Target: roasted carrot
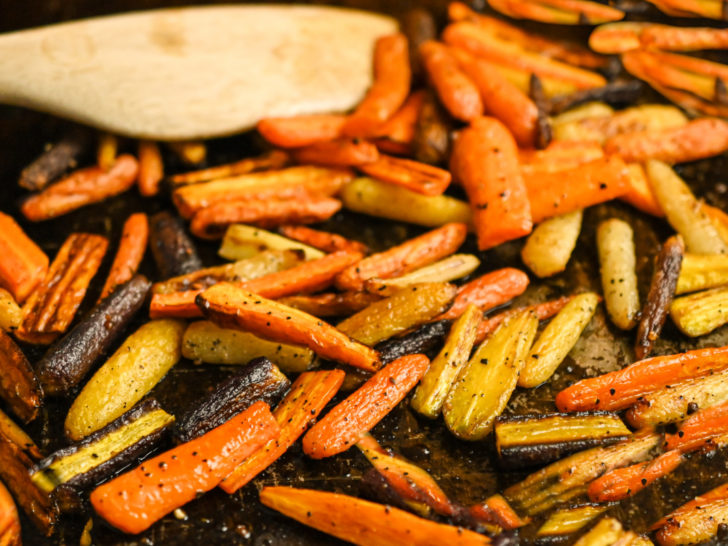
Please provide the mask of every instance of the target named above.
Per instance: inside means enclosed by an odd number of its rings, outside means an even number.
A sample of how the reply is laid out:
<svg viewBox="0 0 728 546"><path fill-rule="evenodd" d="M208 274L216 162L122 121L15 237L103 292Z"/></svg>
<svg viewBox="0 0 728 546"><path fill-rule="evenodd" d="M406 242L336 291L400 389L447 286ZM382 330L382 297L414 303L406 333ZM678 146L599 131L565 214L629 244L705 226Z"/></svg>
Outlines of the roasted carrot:
<svg viewBox="0 0 728 546"><path fill-rule="evenodd" d="M36 418L43 402L43 390L36 374L30 363L22 351L6 333L0 330L0 396L13 412L17 416L24 422L28 423Z"/></svg>
<svg viewBox="0 0 728 546"><path fill-rule="evenodd" d="M506 303L524 292L529 283L528 276L523 272L514 268L504 268L483 275L459 287L457 296L449 309L434 320L449 319L454 319L460 316L469 304L475 304L484 312Z"/></svg>
<svg viewBox="0 0 728 546"><path fill-rule="evenodd" d="M557 24L598 24L622 19L626 15L623 11L595 2L583 0L491 0L491 7L500 12L511 17Z"/></svg>
<svg viewBox="0 0 728 546"><path fill-rule="evenodd" d="M325 293L313 295L300 295L281 298L279 302L318 317L340 317L347 316L360 311L371 304L381 299L381 296L367 292L345 292L341 293Z"/></svg>
<svg viewBox="0 0 728 546"><path fill-rule="evenodd" d="M434 544L446 544L452 546L484 546L490 544L490 538L468 530L427 520L399 509L341 494L305 489L269 486L263 488L260 494L260 501L266 506L282 513L304 524L352 543L360 545L397 546L404 544L412 546L424 546Z"/></svg>
<svg viewBox="0 0 728 546"><path fill-rule="evenodd" d="M532 230L531 207L519 166L516 143L507 128L495 118L483 117L472 122L470 126L459 133L454 145L450 163L454 176L464 186L471 206L479 250L486 250L507 241L527 235Z"/></svg>
<svg viewBox="0 0 728 546"><path fill-rule="evenodd" d="M455 252L464 241L467 233L467 225L460 223L450 223L400 244L385 251L371 255L341 272L336 279L336 286L343 290L362 291L366 281L375 277L383 279L395 277L436 261Z"/></svg>
<svg viewBox="0 0 728 546"><path fill-rule="evenodd" d="M728 364L728 346L698 349L677 354L653 357L636 362L623 369L580 381L558 393L556 397L556 404L560 411L614 410L623 409L630 406L641 396L684 379L699 377L725 368Z"/></svg>
<svg viewBox="0 0 728 546"><path fill-rule="evenodd" d="M298 163L337 167L359 166L376 161L379 154L375 145L367 141L356 139L339 139L335 140L318 142L292 151L292 156Z"/></svg>
<svg viewBox="0 0 728 546"><path fill-rule="evenodd" d="M407 38L402 34L398 33L379 38L375 44L374 57L374 81L367 93L354 112L348 118L343 129L344 134L350 137L369 137L403 105L409 93L411 80Z"/></svg>
<svg viewBox="0 0 728 546"><path fill-rule="evenodd" d="M396 406L417 383L427 371L429 360L425 355L415 354L402 357L392 362L380 370L358 389L330 411L306 433L303 439L303 451L311 457L317 459L332 456L347 450L355 444Z"/></svg>
<svg viewBox="0 0 728 546"><path fill-rule="evenodd" d="M18 180L19 186L30 191L38 191L43 189L49 184L58 179L70 169L77 167L78 163L88 150L91 138L91 131L87 128L79 126L74 126L62 135L60 139L44 149L42 153L23 169Z"/></svg>
<svg viewBox="0 0 728 546"><path fill-rule="evenodd" d="M328 253L342 251L358 252L363 254L367 254L368 250L367 246L360 242L349 239L337 234L312 229L304 226L288 225L279 227L278 231L284 236L298 241Z"/></svg>
<svg viewBox="0 0 728 546"><path fill-rule="evenodd" d="M400 186L424 195L433 196L442 194L447 188L451 181L451 174L447 171L434 166L407 159L403 159L380 154L376 161L359 166L359 170L376 179Z"/></svg>
<svg viewBox="0 0 728 546"><path fill-rule="evenodd" d="M469 512L476 520L488 523L494 523L507 530L514 529L525 526L530 522L530 518L521 518L513 509L505 498L499 494L491 496L481 503L474 505L469 508Z"/></svg>
<svg viewBox="0 0 728 546"><path fill-rule="evenodd" d="M169 177L168 180L173 186L179 186L199 183L227 177L232 177L259 171L279 169L287 165L290 159L288 153L280 150L273 150L260 156L251 158L246 158L233 163L225 164L200 170L177 174Z"/></svg>
<svg viewBox="0 0 728 546"><path fill-rule="evenodd" d="M675 434L666 434L665 449L672 450L679 450L684 454L705 447L710 447L712 439L728 433L728 401L724 403L700 410L692 415L682 423Z"/></svg>
<svg viewBox="0 0 728 546"><path fill-rule="evenodd" d="M105 298L119 285L130 279L136 272L143 258L146 249L149 231L148 219L146 213L136 213L129 216L123 227L120 243L105 284L101 293L100 299Z"/></svg>
<svg viewBox="0 0 728 546"><path fill-rule="evenodd" d="M604 154L601 144L597 141L589 141L555 140L542 150L532 149L519 149L519 163L523 175L535 175L539 173L546 173L567 170L603 158Z"/></svg>
<svg viewBox="0 0 728 546"><path fill-rule="evenodd" d="M211 490L242 461L270 440L278 437L280 430L266 403L258 401L246 410L198 438L176 447L145 462L133 470L127 472L96 488L90 496L91 503L98 514L115 527L127 533L138 534L170 512L195 498L198 494Z"/></svg>
<svg viewBox="0 0 728 546"><path fill-rule="evenodd" d="M554 300L529 306L510 309L482 321L478 328L475 345L477 345L481 343L506 319L521 311L528 309L533 311L538 319L542 321L552 317L558 313L572 298L571 296L567 296Z"/></svg>
<svg viewBox="0 0 728 546"><path fill-rule="evenodd" d="M627 192L620 197L621 200L646 213L658 217L664 217L664 211L657 200L648 180L643 166L638 163L630 163L627 165L628 171L628 179Z"/></svg>
<svg viewBox="0 0 728 546"><path fill-rule="evenodd" d="M596 51L608 54L615 54L641 48L655 48L665 51L697 51L707 49L728 49L728 31L724 29L704 27L682 27L651 23L630 23L615 23L600 26L593 31L589 38L590 47Z"/></svg>
<svg viewBox="0 0 728 546"><path fill-rule="evenodd" d="M703 494L684 504L660 520L652 526L651 530L660 529L656 534L656 539L661 546L676 546L686 544L697 544L706 542L717 534L722 526L728 523L728 484L723 484L708 492ZM718 543L722 542L719 538Z"/></svg>
<svg viewBox="0 0 728 546"><path fill-rule="evenodd" d="M400 109L378 128L376 132L377 138L389 143L394 144L406 145L404 150L409 151L409 145L414 138L416 126L423 106L425 95L425 91L421 90L412 92Z"/></svg>
<svg viewBox="0 0 728 546"><path fill-rule="evenodd" d="M21 539L21 527L18 512L12 497L10 493L5 486L0 483L0 546L19 546L22 544Z"/></svg>
<svg viewBox="0 0 728 546"><path fill-rule="evenodd" d="M344 115L338 114L314 114L283 118L267 118L260 121L257 125L258 132L270 143L281 148L296 148L311 145L316 143L338 139L343 135L343 127L348 118Z"/></svg>
<svg viewBox="0 0 728 546"><path fill-rule="evenodd" d="M434 41L426 41L419 47L425 68L441 102L452 116L462 121L470 121L482 115L483 111L483 106L479 91L475 85L463 72L459 67L456 58L445 45Z"/></svg>
<svg viewBox="0 0 728 546"><path fill-rule="evenodd" d="M245 485L287 451L309 427L340 388L345 376L343 370L324 370L326 371L305 372L296 379L285 398L278 404L273 414L280 428L280 436L267 442L263 447L244 460L221 482L220 487L230 495Z"/></svg>
<svg viewBox="0 0 728 546"><path fill-rule="evenodd" d="M144 196L151 196L156 195L159 191L159 185L164 176L164 165L159 147L154 141L139 141L138 150L139 172L137 181L140 193Z"/></svg>
<svg viewBox="0 0 728 546"><path fill-rule="evenodd" d="M28 296L41 282L44 278L48 269L49 260L45 254L25 233L12 217L0 211L0 286L5 287L18 303L23 303Z"/></svg>
<svg viewBox="0 0 728 546"><path fill-rule="evenodd" d="M441 165L446 163L449 151L453 121L432 91L428 90L425 94L411 147L414 159L432 165Z"/></svg>
<svg viewBox="0 0 728 546"><path fill-rule="evenodd" d="M572 169L550 173L524 174L523 178L527 188L533 222L538 223L548 218L581 209L619 197L627 193L629 185L629 175L626 164L619 157L613 156L591 162Z"/></svg>
<svg viewBox="0 0 728 546"><path fill-rule="evenodd" d="M21 210L25 217L32 221L40 221L57 217L89 204L98 202L126 191L134 184L138 173L138 164L135 158L129 155L120 155L113 166L107 171L97 166L77 170L61 180L53 184L38 194L32 196L23 203Z"/></svg>
<svg viewBox="0 0 728 546"><path fill-rule="evenodd" d="M223 328L233 328L245 330L269 340L308 347L321 356L357 367L367 371L376 371L380 363L377 351L355 341L328 324L306 313L259 296L231 283L219 283L198 296L197 303L207 318Z"/></svg>

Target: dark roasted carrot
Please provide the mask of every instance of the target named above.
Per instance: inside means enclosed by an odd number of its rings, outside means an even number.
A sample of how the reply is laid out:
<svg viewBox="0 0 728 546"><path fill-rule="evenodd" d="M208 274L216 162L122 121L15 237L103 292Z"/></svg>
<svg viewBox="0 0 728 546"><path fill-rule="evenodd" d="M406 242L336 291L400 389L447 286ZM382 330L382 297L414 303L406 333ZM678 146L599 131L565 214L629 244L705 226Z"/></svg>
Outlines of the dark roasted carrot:
<svg viewBox="0 0 728 546"><path fill-rule="evenodd" d="M450 140L453 121L439 102L433 92L428 90L425 95L421 111L417 123L411 147L414 159L428 164L437 165L445 164L449 155Z"/></svg>
<svg viewBox="0 0 728 546"><path fill-rule="evenodd" d="M416 126L424 103L425 91L420 90L412 93L407 99L400 109L377 130L377 138L395 144L405 144L407 149L414 138Z"/></svg>
<svg viewBox="0 0 728 546"><path fill-rule="evenodd" d="M414 515L399 509L341 494L280 486L282 487L264 487L260 494L260 500L266 506L282 513L304 524L352 543L361 545L400 546L404 544L411 546L423 546L435 544L446 544L450 546L484 546L490 544L490 538L462 528L434 522Z"/></svg>
<svg viewBox="0 0 728 546"><path fill-rule="evenodd" d="M365 281L376 277L384 279L398 276L436 261L455 252L464 241L467 233L467 225L460 223L450 223L407 241L386 251L371 255L341 272L336 279L336 286L343 290L363 291Z"/></svg>
<svg viewBox="0 0 728 546"><path fill-rule="evenodd" d="M332 326L311 315L249 292L231 283L219 283L198 296L197 303L206 317L222 327L242 329L269 340L306 346L321 356L357 367L369 371L376 371L380 364L378 352L353 340Z"/></svg>
<svg viewBox="0 0 728 546"><path fill-rule="evenodd" d="M273 413L280 428L280 437L271 440L236 467L234 471L223 480L220 487L230 495L245 485L288 450L316 419L326 405L338 391L346 374L341 370L324 370L326 371L305 372L296 379L285 398L280 402Z"/></svg>
<svg viewBox="0 0 728 546"><path fill-rule="evenodd" d="M470 507L469 512L476 520L488 523L494 523L507 530L514 529L525 526L530 522L530 518L521 518L513 509L504 497L499 494L491 496L483 502Z"/></svg>
<svg viewBox="0 0 728 546"><path fill-rule="evenodd" d="M486 250L507 241L527 235L532 230L531 207L519 166L516 143L507 128L495 118L483 117L474 121L469 128L462 130L456 138L450 162L454 177L461 182L465 189L472 209L479 250Z"/></svg>
<svg viewBox="0 0 728 546"><path fill-rule="evenodd" d="M676 433L666 435L665 448L669 450L679 450L683 453L687 453L703 447L711 447L711 439L728 434L728 401L721 404L700 410L692 415L682 423Z"/></svg>
<svg viewBox="0 0 728 546"><path fill-rule="evenodd" d="M341 293L326 293L311 295L300 295L281 298L280 302L318 317L341 317L350 315L363 309L376 301L380 300L381 296L367 292L345 292Z"/></svg>
<svg viewBox="0 0 728 546"><path fill-rule="evenodd" d="M379 155L376 145L364 140L337 139L337 140L318 142L292 151L292 156L298 163L337 167L360 166L377 160Z"/></svg>
<svg viewBox="0 0 728 546"><path fill-rule="evenodd" d="M243 460L280 433L278 425L265 402L257 402L246 410L198 438L174 448L145 462L133 470L129 471L98 487L91 493L90 500L97 513L112 525L126 533L135 534L141 532L170 512L215 487Z"/></svg>
<svg viewBox="0 0 728 546"><path fill-rule="evenodd" d="M41 282L44 278L48 269L49 260L45 254L25 233L12 217L0 211L0 285L10 291L17 303L23 303L28 296Z"/></svg>
<svg viewBox="0 0 728 546"><path fill-rule="evenodd" d="M156 195L159 191L159 185L164 176L164 165L159 147L154 141L140 141L138 148L138 158L139 164L138 185L140 193L144 196L151 196Z"/></svg>
<svg viewBox="0 0 728 546"><path fill-rule="evenodd" d="M455 319L463 313L469 304L475 304L484 312L506 303L524 292L529 283L528 275L520 270L513 268L504 268L483 275L459 287L457 296L449 309L434 320L449 319Z"/></svg>
<svg viewBox="0 0 728 546"><path fill-rule="evenodd" d="M135 158L129 155L120 155L108 171L96 166L78 170L50 186L38 194L32 196L23 203L21 209L25 217L32 221L40 221L57 217L89 204L95 203L128 190L133 185L138 173L138 164Z"/></svg>
<svg viewBox="0 0 728 546"><path fill-rule="evenodd" d="M168 180L173 186L179 186L192 184L214 180L219 178L232 177L253 172L267 170L280 169L288 164L290 157L286 152L279 150L273 150L260 156L251 158L246 158L233 163L225 164L200 170L177 174L169 177Z"/></svg>
<svg viewBox="0 0 728 546"><path fill-rule="evenodd" d="M359 252L363 254L367 254L368 250L367 246L360 242L349 239L337 234L313 229L304 226L289 225L279 227L279 232L283 235L287 237L301 242L325 252L333 252L342 251Z"/></svg>
<svg viewBox="0 0 728 546"><path fill-rule="evenodd" d="M0 483L0 546L19 546L22 544L21 539L21 527L18 512L12 497L6 487Z"/></svg>
<svg viewBox="0 0 728 546"><path fill-rule="evenodd" d="M557 299L525 307L513 308L481 321L477 331L475 345L482 343L503 321L509 317L526 309L532 310L536 315L539 320L545 320L552 317L558 313L572 298L571 296L567 296Z"/></svg>
<svg viewBox="0 0 728 546"><path fill-rule="evenodd" d="M120 243L105 284L101 293L100 299L105 298L119 285L131 279L138 269L146 249L149 232L148 219L146 213L136 213L129 216L123 227Z"/></svg>
<svg viewBox="0 0 728 546"><path fill-rule="evenodd" d="M358 389L335 407L307 432L303 439L303 451L311 457L317 459L332 456L347 450L359 441L363 435L383 419L406 395L417 383L426 372L429 365L429 359L425 355L416 354L402 357L392 362L380 370Z"/></svg>
<svg viewBox="0 0 728 546"><path fill-rule="evenodd" d="M451 173L440 168L408 159L402 159L381 154L377 160L368 164L359 166L359 170L374 178L397 185L422 194L433 196L442 194L447 188L451 181Z"/></svg>
<svg viewBox="0 0 728 546"><path fill-rule="evenodd" d="M653 357L636 362L623 369L580 381L558 393L556 397L556 404L560 411L617 410L629 407L641 396L681 380L705 375L726 368L728 364L728 346L698 349L677 354Z"/></svg>
<svg viewBox="0 0 728 546"><path fill-rule="evenodd" d="M30 363L22 351L6 333L0 330L0 395L13 412L25 423L32 421L36 418L43 401L43 392L39 381Z"/></svg>
<svg viewBox="0 0 728 546"><path fill-rule="evenodd" d="M267 118L260 121L257 125L258 132L270 143L281 148L296 148L306 146L320 142L338 139L343 135L343 128L347 119L346 115L334 114L312 114L283 118Z"/></svg>
<svg viewBox="0 0 728 546"><path fill-rule="evenodd" d="M399 33L379 38L375 44L374 57L374 81L367 93L354 112L349 116L343 129L344 134L351 137L368 137L376 134L376 130L400 108L409 94L411 79L407 39L403 34Z"/></svg>

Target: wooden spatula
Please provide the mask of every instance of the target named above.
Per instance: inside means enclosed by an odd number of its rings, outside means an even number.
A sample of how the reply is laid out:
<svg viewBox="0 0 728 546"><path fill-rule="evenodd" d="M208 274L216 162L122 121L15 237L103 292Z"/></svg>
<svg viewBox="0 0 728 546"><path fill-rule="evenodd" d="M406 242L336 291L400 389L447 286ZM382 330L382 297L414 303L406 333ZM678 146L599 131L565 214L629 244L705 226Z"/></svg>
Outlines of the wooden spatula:
<svg viewBox="0 0 728 546"><path fill-rule="evenodd" d="M0 102L42 110L123 135L162 140L175 140L221 136L248 129L264 117L347 110L357 103L371 83L371 60L375 38L396 30L396 21L381 15L332 7L247 5L180 8L123 14L79 21L0 35Z"/></svg>

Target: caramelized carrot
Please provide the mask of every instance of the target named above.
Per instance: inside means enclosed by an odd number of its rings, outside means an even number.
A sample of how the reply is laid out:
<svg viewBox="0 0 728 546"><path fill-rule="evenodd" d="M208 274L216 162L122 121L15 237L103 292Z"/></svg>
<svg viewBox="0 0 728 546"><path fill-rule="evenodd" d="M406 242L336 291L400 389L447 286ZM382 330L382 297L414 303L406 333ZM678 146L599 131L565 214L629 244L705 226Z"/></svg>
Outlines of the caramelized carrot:
<svg viewBox="0 0 728 546"><path fill-rule="evenodd" d="M284 304L303 311L318 317L341 317L350 315L363 309L376 301L382 300L381 296L367 292L345 292L341 293L327 293L312 295L300 295L282 298L279 301Z"/></svg>
<svg viewBox="0 0 728 546"><path fill-rule="evenodd" d="M168 179L171 184L175 186L179 186L199 183L213 180L221 178L227 178L259 171L280 169L288 164L290 158L286 152L279 150L273 150L260 156L251 158L246 158L236 162L184 173L177 174L169 177Z"/></svg>
<svg viewBox="0 0 728 546"><path fill-rule="evenodd" d="M475 505L469 508L469 512L476 520L488 523L494 523L507 530L514 529L525 526L530 522L530 518L521 518L513 509L504 497L499 494L491 496L483 502Z"/></svg>
<svg viewBox="0 0 728 546"><path fill-rule="evenodd" d="M716 536L724 525L728 523L728 484L724 484L684 504L652 526L651 530L659 529L655 536L660 546L673 546L706 543ZM719 538L716 543L725 542Z"/></svg>
<svg viewBox="0 0 728 546"><path fill-rule="evenodd" d="M379 355L375 350L353 340L332 326L311 315L298 310L259 296L231 283L218 283L198 296L197 303L207 318L223 328L233 328L245 330L268 340L305 346L311 349L322 357L348 364L366 371L376 371L380 364Z"/></svg>
<svg viewBox="0 0 728 546"><path fill-rule="evenodd" d="M699 377L728 367L728 346L724 347L698 349L677 354L653 357L636 362L620 370L582 380L563 390L556 397L556 404L560 411L617 410L629 407L641 396L684 379Z"/></svg>
<svg viewBox="0 0 728 546"><path fill-rule="evenodd" d="M359 166L359 170L372 177L389 183L404 187L415 192L431 196L441 195L447 188L451 181L451 174L447 171L434 166L408 159L403 159L380 154L377 160L368 164Z"/></svg>
<svg viewBox="0 0 728 546"><path fill-rule="evenodd" d="M675 510L669 515L662 518L657 522L651 526L650 530L654 530L663 526L667 523L690 511L697 509L701 506L717 500L728 499L728 483L725 483L703 494L696 497L692 500L684 504Z"/></svg>
<svg viewBox="0 0 728 546"><path fill-rule="evenodd" d="M375 44L374 57L374 81L363 99L359 104L354 113L349 116L343 129L344 134L350 137L365 137L374 136L376 130L398 110L405 101L409 93L411 80L407 38L401 32L379 38Z"/></svg>
<svg viewBox="0 0 728 546"><path fill-rule="evenodd" d="M28 198L21 207L22 212L26 218L32 221L39 221L54 218L70 212L86 205L98 202L126 191L131 188L137 178L138 170L138 164L135 158L129 155L120 155L113 166L107 171L97 166L77 170L58 182L54 183L41 192Z"/></svg>
<svg viewBox="0 0 728 546"><path fill-rule="evenodd" d="M417 123L424 103L425 91L422 90L411 93L401 108L377 130L377 138L393 144L404 144L408 146L414 138Z"/></svg>
<svg viewBox="0 0 728 546"><path fill-rule="evenodd" d="M0 211L0 285L8 290L18 303L22 303L44 278L48 269L49 260L45 254L25 233L12 217Z"/></svg>
<svg viewBox="0 0 728 546"><path fill-rule="evenodd" d="M637 163L631 163L627 165L628 169L628 179L627 192L619 198L645 213L658 217L664 217L664 213L653 192L644 169L642 165Z"/></svg>
<svg viewBox="0 0 728 546"><path fill-rule="evenodd" d="M326 405L338 391L346 374L341 370L323 370L325 371L304 372L294 382L286 396L274 410L273 414L280 428L280 436L267 442L264 446L240 463L231 474L226 477L219 486L230 495L245 485L285 453L314 422Z"/></svg>
<svg viewBox="0 0 728 546"><path fill-rule="evenodd" d="M146 461L133 470L129 471L98 487L91 493L90 500L97 513L117 529L130 534L140 533L167 514L215 487L242 461L270 440L278 437L280 430L266 403L259 401L226 422L203 435Z"/></svg>
<svg viewBox="0 0 728 546"><path fill-rule="evenodd" d="M288 225L282 226L277 230L284 236L298 241L323 251L328 252L347 251L367 254L368 250L367 246L360 242L349 239L337 234L313 229L303 226Z"/></svg>
<svg viewBox="0 0 728 546"><path fill-rule="evenodd" d="M526 309L532 310L536 315L539 320L545 320L554 316L572 299L571 295L539 304L529 306L510 309L485 320L481 321L477 331L475 345L482 343L504 320Z"/></svg>
<svg viewBox="0 0 728 546"><path fill-rule="evenodd" d="M334 114L314 114L283 118L267 118L260 121L257 126L258 131L269 143L282 148L296 148L310 145L320 142L328 141L340 138L343 134L343 128L347 119L346 115Z"/></svg>
<svg viewBox="0 0 728 546"><path fill-rule="evenodd" d="M0 482L0 546L19 546L22 544L21 539L21 527L18 512L12 497L6 487Z"/></svg>
<svg viewBox="0 0 728 546"><path fill-rule="evenodd" d="M561 171L575 168L587 163L604 158L603 148L598 141L563 141L557 140L552 142L545 148L540 150L534 149L519 149L519 161L523 176Z"/></svg>
<svg viewBox="0 0 728 546"><path fill-rule="evenodd" d="M392 362L380 370L358 389L330 411L315 425L307 432L303 439L303 451L311 457L317 459L332 456L347 450L355 444L396 406L417 383L427 371L429 364L429 359L425 355L415 354L402 357Z"/></svg>
<svg viewBox="0 0 728 546"><path fill-rule="evenodd" d="M450 308L434 320L458 318L465 310L470 303L477 306L484 312L506 303L524 292L530 282L528 276L520 270L513 268L504 268L483 275L459 287L457 295Z"/></svg>
<svg viewBox="0 0 728 546"><path fill-rule="evenodd" d="M684 454L705 447L709 447L713 438L728 434L728 401L721 404L700 410L692 415L680 425L677 433L666 435L665 448L669 450L679 450Z"/></svg>
<svg viewBox="0 0 728 546"><path fill-rule="evenodd" d="M375 145L367 141L359 140L338 139L338 140L318 142L292 151L293 158L300 164L308 164L337 167L359 166L376 161L379 154Z"/></svg>
<svg viewBox="0 0 728 546"><path fill-rule="evenodd" d="M473 212L473 220L480 250L486 250L507 241L527 235L532 230L531 208L519 167L516 143L506 127L495 118L483 117L474 121L469 128L462 130L456 139L451 157L451 168L455 178L463 184Z"/></svg>
<svg viewBox="0 0 728 546"><path fill-rule="evenodd" d="M109 295L115 287L131 279L136 272L143 258L146 249L149 231L148 219L146 213L136 213L129 216L124 224L118 249L100 297L102 299Z"/></svg>
<svg viewBox="0 0 728 546"><path fill-rule="evenodd" d="M366 281L375 277L383 279L395 277L427 265L453 253L461 246L465 239L467 232L466 224L459 223L450 223L384 251L367 257L341 272L336 279L336 286L343 290L362 291Z"/></svg>
<svg viewBox="0 0 728 546"><path fill-rule="evenodd" d="M160 150L158 145L152 141L140 141L138 147L138 157L139 164L138 185L141 195L146 196L151 196L156 195L159 191L159 186L164 174L164 167Z"/></svg>
<svg viewBox="0 0 728 546"><path fill-rule="evenodd" d="M557 24L598 24L622 19L626 14L622 11L596 2L585 0L494 0L492 7L498 11L515 18L521 18Z"/></svg>

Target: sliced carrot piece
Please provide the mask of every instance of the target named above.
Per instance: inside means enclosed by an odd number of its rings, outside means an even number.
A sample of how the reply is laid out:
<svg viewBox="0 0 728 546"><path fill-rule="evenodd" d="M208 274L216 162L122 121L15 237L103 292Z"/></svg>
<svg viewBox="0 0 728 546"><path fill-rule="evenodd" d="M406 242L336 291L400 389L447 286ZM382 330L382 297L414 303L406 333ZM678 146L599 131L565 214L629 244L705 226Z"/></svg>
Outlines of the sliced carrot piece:
<svg viewBox="0 0 728 546"><path fill-rule="evenodd" d="M258 132L270 143L281 148L296 148L310 145L320 142L328 141L340 138L343 134L343 128L347 118L344 114L314 114L283 118L267 118L260 121L257 125Z"/></svg>
<svg viewBox="0 0 728 546"><path fill-rule="evenodd" d="M117 286L132 278L138 269L146 249L149 232L148 219L146 213L136 213L129 216L123 227L120 243L108 276L100 297L102 299L109 295Z"/></svg>
<svg viewBox="0 0 728 546"><path fill-rule="evenodd" d="M554 316L573 298L570 296L566 296L555 300L529 306L510 309L482 321L478 328L475 344L477 345L483 342L490 334L494 332L503 321L511 316L524 310L531 310L535 313L537 318L542 321Z"/></svg>
<svg viewBox="0 0 728 546"><path fill-rule="evenodd" d="M164 165L159 147L154 141L140 141L138 147L139 168L138 181L138 185L141 195L146 196L151 196L156 195L159 191L159 185L164 176Z"/></svg>
<svg viewBox="0 0 728 546"><path fill-rule="evenodd" d="M692 415L680 425L677 433L666 435L665 447L669 450L679 450L684 454L705 447L710 447L712 438L728 434L728 401L715 406L700 410Z"/></svg>
<svg viewBox="0 0 728 546"><path fill-rule="evenodd" d="M484 312L506 303L524 292L529 284L528 275L522 271L514 268L504 268L483 275L459 287L457 296L449 309L434 320L449 319L455 319L463 313L469 304L473 304L477 306Z"/></svg>
<svg viewBox="0 0 728 546"><path fill-rule="evenodd" d="M431 165L408 159L403 159L381 154L377 160L368 164L359 166L359 170L374 178L400 186L424 195L434 196L443 194L451 182L451 176L450 172Z"/></svg>
<svg viewBox="0 0 728 546"><path fill-rule="evenodd" d="M292 151L292 155L298 163L338 167L360 166L376 161L379 155L378 150L375 145L368 141L360 140L337 139L329 141L318 142Z"/></svg>
<svg viewBox="0 0 728 546"><path fill-rule="evenodd" d="M25 233L12 217L0 211L0 286L5 287L13 296L18 303L22 303L44 278L48 269L49 259L45 254Z"/></svg>
<svg viewBox="0 0 728 546"><path fill-rule="evenodd" d="M363 254L367 254L368 250L367 246L360 242L349 239L337 234L313 229L303 226L286 225L288 226L281 226L278 231L284 236L298 241L325 252L333 252L342 251L359 252Z"/></svg>
<svg viewBox="0 0 728 546"><path fill-rule="evenodd" d="M251 158L246 158L236 162L194 171L182 173L170 176L167 180L174 186L180 186L210 181L221 178L227 178L259 171L282 169L289 162L290 158L286 152L279 150L273 150L260 156Z"/></svg>

